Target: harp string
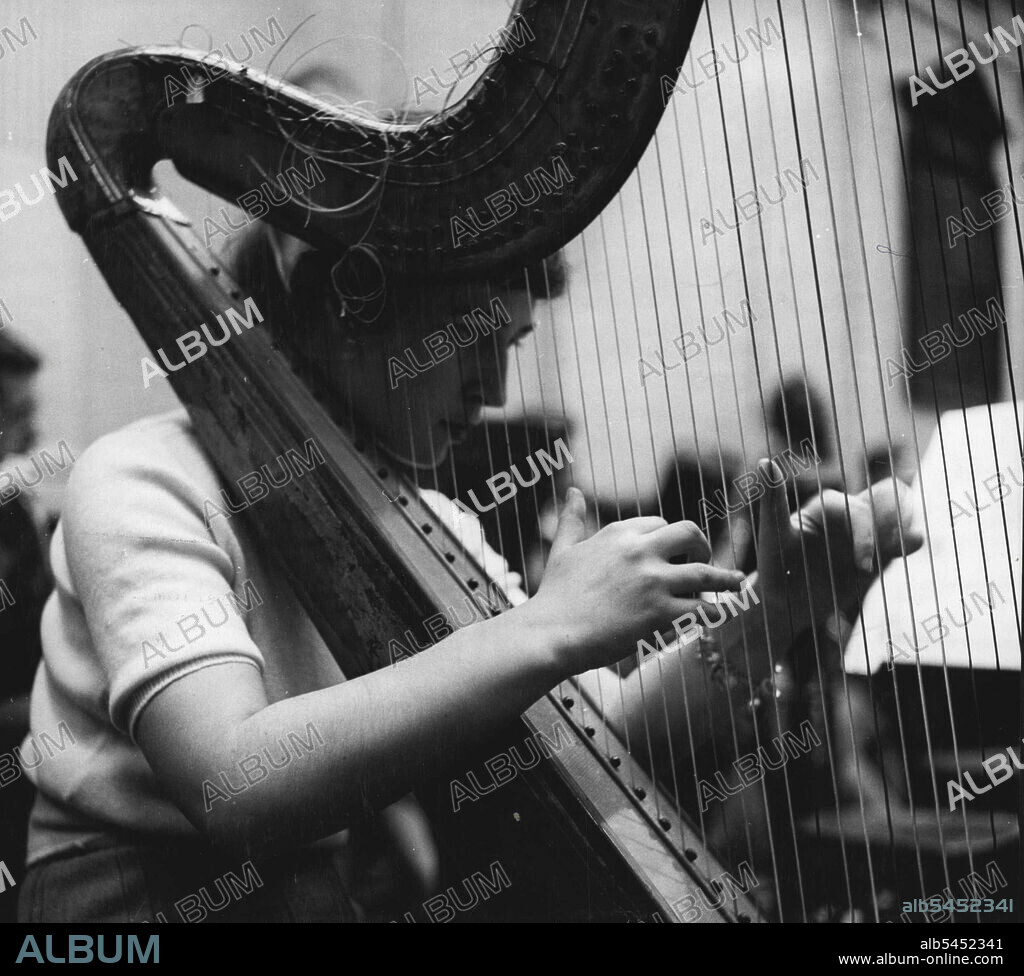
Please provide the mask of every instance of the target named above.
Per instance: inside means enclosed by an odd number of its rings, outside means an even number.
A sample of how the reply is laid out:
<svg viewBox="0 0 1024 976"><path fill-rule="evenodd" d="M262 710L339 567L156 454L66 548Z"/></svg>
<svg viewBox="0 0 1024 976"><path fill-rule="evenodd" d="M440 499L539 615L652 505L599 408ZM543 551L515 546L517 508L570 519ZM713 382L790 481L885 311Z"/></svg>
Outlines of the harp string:
<svg viewBox="0 0 1024 976"><path fill-rule="evenodd" d="M1017 244L1021 270L1024 274L1024 240L1015 186L1015 178L1012 164L1010 159L1009 134L1007 127L1002 125L1002 139L1007 179L1011 188L1010 199L1016 232L1015 236ZM1009 340L1008 329L1003 329L1003 336L1008 372L1008 381L1011 401L1015 404L1019 403L1013 367L1013 355ZM1006 114L1003 103L1003 93L999 73L1001 59L997 58L993 65L993 72L1000 118L1005 120ZM1014 420L1016 428L1018 448L1024 453L1024 435L1022 435L1020 411L1014 409ZM987 27L992 31L992 20L990 0L985 0ZM1018 73L1024 75L1024 53L1017 49ZM1011 12L1017 16L1017 0L1011 0ZM1019 623L1020 617L1019 610L1016 615Z"/></svg>

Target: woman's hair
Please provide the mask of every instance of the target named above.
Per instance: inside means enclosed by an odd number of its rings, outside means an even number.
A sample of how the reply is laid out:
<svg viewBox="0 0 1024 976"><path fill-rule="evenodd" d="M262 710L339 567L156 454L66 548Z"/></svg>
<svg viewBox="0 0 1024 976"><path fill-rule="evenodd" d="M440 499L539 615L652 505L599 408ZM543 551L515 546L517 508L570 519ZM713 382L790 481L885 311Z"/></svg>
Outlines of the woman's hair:
<svg viewBox="0 0 1024 976"><path fill-rule="evenodd" d="M429 332L443 326L432 311L444 290L457 292L458 286L443 285L383 271L369 249L356 247L346 252L308 251L300 256L284 282L275 250L274 231L258 220L228 241L222 256L236 281L255 301L270 321L275 341L298 368L303 362L315 372L317 365L330 362L329 349L339 342L350 347L361 343L373 336L401 329L408 333ZM511 274L483 281L495 298L510 291L528 291L533 298L553 298L565 292L566 270L561 251ZM288 74L287 80L328 100L350 105L358 89L354 81L336 62L321 60ZM399 109L375 112L377 118L414 124L432 116L434 112L407 105Z"/></svg>
<svg viewBox="0 0 1024 976"><path fill-rule="evenodd" d="M252 297L270 323L275 342L297 366L304 365L315 374L318 366L331 362L330 350L338 344L359 345L370 337L402 328L428 332L444 326L422 311L429 308L431 295L448 286L388 272L386 277L376 262L357 249L342 257L327 251L306 251L296 262L287 283L281 277L271 228L258 220L227 241L220 257L245 294ZM567 271L560 251L513 274L484 281L496 298L509 291L527 291L534 298L554 298L565 291Z"/></svg>

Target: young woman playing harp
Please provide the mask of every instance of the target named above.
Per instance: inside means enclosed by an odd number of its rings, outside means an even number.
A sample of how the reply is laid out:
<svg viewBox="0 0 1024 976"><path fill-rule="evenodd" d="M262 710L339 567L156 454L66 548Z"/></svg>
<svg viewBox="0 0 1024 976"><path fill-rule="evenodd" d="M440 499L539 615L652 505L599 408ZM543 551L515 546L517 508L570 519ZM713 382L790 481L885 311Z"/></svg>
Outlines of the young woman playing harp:
<svg viewBox="0 0 1024 976"><path fill-rule="evenodd" d="M99 440L76 463L53 548L56 587L43 616L44 659L32 695L33 734L69 727L77 745L28 769L39 791L30 826L29 873L21 889L20 914L25 921L134 921L165 917L201 889L218 899L216 880L254 861L260 885L219 914L220 918L329 920L370 918L432 885L438 869L428 826L408 792L449 766L453 758L567 677L611 665L656 633L671 637L681 618L708 604L700 595L753 588L760 612L737 617L701 639L705 659L717 652L727 666L710 669L728 680L703 681L701 658L673 650L658 678L646 665L625 681L618 723L642 723L663 740L685 738L675 667L693 696L745 699L799 633L833 611L829 567L844 603L876 566L919 542L895 517L895 487L876 488L873 502L828 491L791 518L782 484L768 488L759 510L758 571L752 577L711 566L708 542L695 524L647 517L623 520L586 537L584 496L570 489L541 587L530 600L513 588L514 610L460 630L403 664L346 681L289 588L239 519L209 518L208 500L218 498L219 481L182 411L142 421ZM331 262L266 227L254 224L236 243L234 275L274 322L278 341L297 364L330 384L339 419L371 435L396 462L421 469L437 466L486 407L502 405L508 349L532 327L532 298L560 282L557 259L506 281L427 287L391 281L382 314L372 329L352 330L340 311ZM390 390L388 359L464 311L487 304L502 294L510 319L493 335L409 381L405 398ZM657 708L642 715L641 675ZM666 708L650 690L663 679ZM367 830L366 810L383 811ZM761 477L780 482L766 463Z"/></svg>

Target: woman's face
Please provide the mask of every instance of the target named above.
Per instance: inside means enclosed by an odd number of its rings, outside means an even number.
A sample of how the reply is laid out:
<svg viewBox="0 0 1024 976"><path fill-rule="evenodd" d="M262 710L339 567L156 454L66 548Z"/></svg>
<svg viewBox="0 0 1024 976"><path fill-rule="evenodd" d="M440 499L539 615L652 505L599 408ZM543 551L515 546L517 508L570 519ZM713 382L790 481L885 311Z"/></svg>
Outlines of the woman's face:
<svg viewBox="0 0 1024 976"><path fill-rule="evenodd" d="M533 330L533 308L527 291L488 287L485 282L456 289L438 287L423 309L410 309L397 328L369 338L353 352L337 357L333 367L350 410L370 427L379 445L396 460L420 469L432 469L445 460L452 445L460 443L482 419L482 407L504 405L508 348Z"/></svg>

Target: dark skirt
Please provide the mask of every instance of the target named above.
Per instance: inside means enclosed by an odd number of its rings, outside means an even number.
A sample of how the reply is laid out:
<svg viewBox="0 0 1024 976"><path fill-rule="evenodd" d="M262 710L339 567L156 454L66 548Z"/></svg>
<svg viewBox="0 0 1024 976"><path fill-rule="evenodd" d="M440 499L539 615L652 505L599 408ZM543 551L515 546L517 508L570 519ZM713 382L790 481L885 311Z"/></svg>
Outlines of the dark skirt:
<svg viewBox="0 0 1024 976"><path fill-rule="evenodd" d="M30 867L19 889L18 920L23 923L81 922L86 923L195 922L350 922L369 920L349 896L342 881L340 855L322 847L310 847L278 857L229 858L205 848L170 839L165 843L112 841L109 845L43 861Z"/></svg>

